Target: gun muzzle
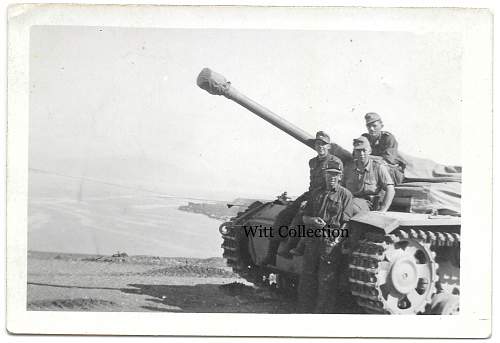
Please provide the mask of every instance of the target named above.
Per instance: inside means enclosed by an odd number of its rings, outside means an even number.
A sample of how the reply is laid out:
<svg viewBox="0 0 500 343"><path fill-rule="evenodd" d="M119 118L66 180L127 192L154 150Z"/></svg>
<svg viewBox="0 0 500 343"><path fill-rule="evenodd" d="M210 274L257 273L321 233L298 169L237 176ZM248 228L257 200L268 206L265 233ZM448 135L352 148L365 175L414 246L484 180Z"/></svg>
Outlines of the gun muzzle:
<svg viewBox="0 0 500 343"><path fill-rule="evenodd" d="M246 96L233 87L229 81L223 76L213 71L208 68L204 68L197 77L197 85L211 94L216 95L222 95L229 99L234 101L268 122L279 129L290 135L309 147L314 149L314 137L308 133L292 124L271 111Z"/></svg>

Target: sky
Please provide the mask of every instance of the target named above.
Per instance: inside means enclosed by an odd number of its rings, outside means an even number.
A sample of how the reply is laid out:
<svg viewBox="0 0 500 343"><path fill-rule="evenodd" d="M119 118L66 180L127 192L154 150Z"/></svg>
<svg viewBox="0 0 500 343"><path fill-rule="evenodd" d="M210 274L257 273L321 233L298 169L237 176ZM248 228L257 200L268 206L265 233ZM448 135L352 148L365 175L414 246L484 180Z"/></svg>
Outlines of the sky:
<svg viewBox="0 0 500 343"><path fill-rule="evenodd" d="M382 116L386 129L395 135L403 152L447 164L461 165L461 82L462 43L460 34L441 32L429 33L357 31L189 29L159 29L69 26L34 26L31 30L30 57L30 168L71 176L112 182L131 187L140 187L167 194L219 199L238 197L257 197L272 198L285 190L295 196L305 191L308 184L307 160L315 156L313 151L230 100L209 94L197 87L196 76L206 66L222 74L241 92L311 134L319 130L327 131L334 141L349 149L353 139L365 131L363 115L367 112L377 112Z"/></svg>

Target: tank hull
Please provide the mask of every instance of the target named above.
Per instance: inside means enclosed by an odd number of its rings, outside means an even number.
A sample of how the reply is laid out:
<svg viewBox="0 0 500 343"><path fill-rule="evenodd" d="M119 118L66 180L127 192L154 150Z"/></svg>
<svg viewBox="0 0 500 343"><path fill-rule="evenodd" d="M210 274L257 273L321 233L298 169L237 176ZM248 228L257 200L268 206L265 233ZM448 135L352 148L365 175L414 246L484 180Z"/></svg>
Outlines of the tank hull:
<svg viewBox="0 0 500 343"><path fill-rule="evenodd" d="M372 313L407 314L427 313L456 314L458 310L460 251L460 210L461 188L461 167L440 165L432 161L404 156L406 161L405 178L411 182L397 187L392 209L399 212L377 213L371 212L355 216L348 224L349 236L342 244L342 252L348 255L348 261L345 285L349 285L351 295L364 311ZM301 257L288 259L277 256L276 263L271 266L263 264L270 237L266 237L265 228L272 226L278 215L288 205L283 200L265 203L255 202L247 210L221 226L220 230L223 237L224 256L236 272L249 281L259 284L271 284L279 289L292 290L298 281L302 266ZM243 94L221 75L205 67L198 76L197 85L211 94L223 96L237 103L310 148L314 148L314 137ZM351 152L332 142L330 152L342 160L345 165L352 162ZM248 234L251 227L256 228L259 234Z"/></svg>
<svg viewBox="0 0 500 343"><path fill-rule="evenodd" d="M353 217L348 226L349 237L343 242L342 249L344 254L348 255L345 278L341 283L344 287L344 291L348 292L358 304L362 313L406 314L436 313L441 308L448 312L458 312L458 296L460 292L459 258L460 244L460 218L451 216L393 212L382 213L374 212L366 212ZM268 286L292 294L299 282L302 268L302 257L298 256L288 259L277 255L275 265L267 265L263 263L270 240L268 228L272 226L278 214L286 208L287 203L277 202L257 203L251 205L249 209L221 226L221 232L224 239L224 256L233 270L248 281L260 286Z"/></svg>

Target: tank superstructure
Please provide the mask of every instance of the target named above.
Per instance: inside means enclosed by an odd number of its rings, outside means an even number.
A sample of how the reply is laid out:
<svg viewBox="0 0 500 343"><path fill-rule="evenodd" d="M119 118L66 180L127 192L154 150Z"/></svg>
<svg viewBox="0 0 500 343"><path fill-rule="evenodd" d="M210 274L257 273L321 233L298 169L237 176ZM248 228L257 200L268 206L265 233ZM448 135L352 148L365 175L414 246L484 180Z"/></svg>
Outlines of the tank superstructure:
<svg viewBox="0 0 500 343"><path fill-rule="evenodd" d="M415 196L420 189L422 194L429 194L440 185L449 186L442 181L458 181L450 178L438 178L424 182L414 178L412 183L396 186L396 198L388 213L372 212L361 213L352 218L348 225L350 238L342 246L346 258L344 286L362 310L369 313L404 314L457 314L459 309L460 277L460 217L457 211L444 211L442 204L433 197L426 199ZM288 259L278 256L274 267L262 264L267 248L269 238L245 235L245 227L271 226L279 213L291 202L284 194L274 201L264 202L255 201L247 210L221 225L220 229L223 239L224 256L234 271L247 280L256 284L272 284L285 291L292 291L298 282L302 266L301 256ZM309 147L313 147L314 137L239 92L222 76L205 67L196 79L198 86L214 95L222 95L246 108L268 122ZM333 153L347 163L352 153L333 143ZM460 185L452 184L457 189L454 195L458 200L459 208ZM439 213L451 213L455 215L443 215Z"/></svg>

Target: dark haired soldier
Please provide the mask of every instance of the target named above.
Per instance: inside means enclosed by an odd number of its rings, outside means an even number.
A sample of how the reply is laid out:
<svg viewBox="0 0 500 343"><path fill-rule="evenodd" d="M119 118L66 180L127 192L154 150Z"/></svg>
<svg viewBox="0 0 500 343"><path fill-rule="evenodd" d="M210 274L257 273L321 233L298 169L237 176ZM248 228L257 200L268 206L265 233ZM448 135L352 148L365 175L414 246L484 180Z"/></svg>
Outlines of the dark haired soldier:
<svg viewBox="0 0 500 343"><path fill-rule="evenodd" d="M325 164L329 161L341 161L337 158L329 153L330 136L322 131L317 131L314 146L317 156L309 160L310 178L309 190L298 198L279 213L273 224L273 238L270 238L268 249L262 264L269 264L274 265L279 246L283 239L277 234L277 230L282 226L289 226L297 215L303 202L308 200L311 191L323 187L324 181L322 172ZM292 256L287 252L296 245L299 239L289 237L287 243L280 252L280 255L289 258ZM300 218L293 222L300 223Z"/></svg>
<svg viewBox="0 0 500 343"><path fill-rule="evenodd" d="M380 156L370 156L371 152L371 148L367 138L363 136L353 140L353 163L346 167L344 183L345 187L350 190L354 197L354 205L355 213L366 211L376 210L384 212L388 210L395 195L394 182L390 175L386 162Z"/></svg>
<svg viewBox="0 0 500 343"><path fill-rule="evenodd" d="M381 118L377 113L372 112L366 113L365 118L366 125L368 132L361 135L367 138L370 144L373 156L380 156L387 162L391 176L396 185L402 183L404 176L404 169L406 165L406 162L398 152L398 144L393 134L382 130L384 126Z"/></svg>
<svg viewBox="0 0 500 343"><path fill-rule="evenodd" d="M337 297L339 290L341 251L338 238L330 237L304 237L305 247L302 271L298 288L298 313L334 313L336 309ZM323 186L312 192L303 214L303 221L307 228L320 229L331 233L336 229L340 229L353 215L352 193L338 183L342 177L343 166L341 160L333 161L328 162L322 172L323 180Z"/></svg>

